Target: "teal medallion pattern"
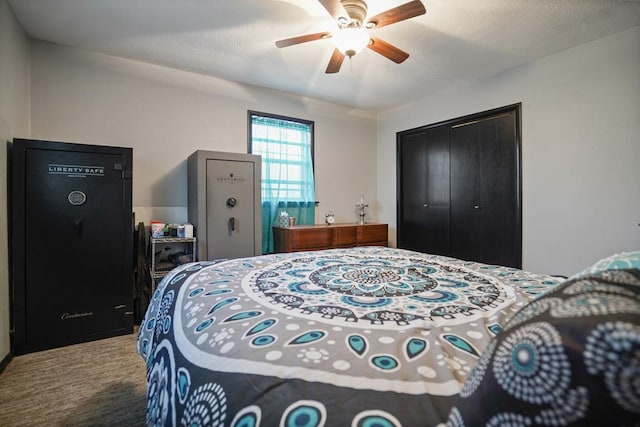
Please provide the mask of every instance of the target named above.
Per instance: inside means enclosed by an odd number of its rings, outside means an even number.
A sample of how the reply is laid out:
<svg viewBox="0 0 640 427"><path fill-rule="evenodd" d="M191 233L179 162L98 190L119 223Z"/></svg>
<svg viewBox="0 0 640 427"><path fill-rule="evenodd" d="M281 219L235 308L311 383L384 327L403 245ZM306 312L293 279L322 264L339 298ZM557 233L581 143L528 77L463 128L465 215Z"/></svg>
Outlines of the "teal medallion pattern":
<svg viewBox="0 0 640 427"><path fill-rule="evenodd" d="M141 328L138 350L144 357L155 384L149 391L149 424L176 423L202 425L211 422L242 426L274 425L310 425L395 426L440 423L484 349L512 315L536 296L547 292L558 284L554 278L505 267L493 266L396 249L367 247L340 250L268 255L258 257L189 264L172 272L160 283ZM419 402L431 398L439 410L435 412ZM417 408L415 413L405 411L408 404Z"/></svg>
<svg viewBox="0 0 640 427"><path fill-rule="evenodd" d="M463 387L459 399L449 415L448 426L505 425L536 425L555 426L578 425L637 425L640 421L640 269L617 269L618 264L613 264L613 268L590 274L582 274L560 285L554 290L526 306L512 318L485 351Z"/></svg>
<svg viewBox="0 0 640 427"><path fill-rule="evenodd" d="M300 316L319 315L324 320L339 318L352 323L352 327L379 327L393 329L398 326L407 326L413 323L432 324L442 319L468 320L486 315L509 302L513 297L516 280L523 279L526 284L531 285L530 279L512 277L507 288L493 276L470 270L468 265L452 265L446 262L418 257L359 254L329 254L300 256L270 265L248 280L243 281L243 286L250 297L277 310ZM550 285L535 283L532 288L545 291L558 282L553 281Z"/></svg>

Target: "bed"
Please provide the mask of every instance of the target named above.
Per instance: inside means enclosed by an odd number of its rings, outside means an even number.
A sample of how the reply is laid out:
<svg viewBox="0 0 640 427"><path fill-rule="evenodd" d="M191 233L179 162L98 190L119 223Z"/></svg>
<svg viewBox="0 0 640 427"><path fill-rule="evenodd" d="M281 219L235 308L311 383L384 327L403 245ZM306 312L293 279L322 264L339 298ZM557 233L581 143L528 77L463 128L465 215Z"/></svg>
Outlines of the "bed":
<svg viewBox="0 0 640 427"><path fill-rule="evenodd" d="M160 282L138 332L138 350L147 365L147 425L294 426L432 426L440 424L464 425L464 414L475 410L468 400L460 401L461 390L466 398L481 386L483 370L492 362L481 357L512 317L523 325L522 309L557 290L562 279L505 267L489 265L383 247L356 248L268 255L249 258L187 264L175 269ZM529 317L545 313L549 305L541 304Z"/></svg>

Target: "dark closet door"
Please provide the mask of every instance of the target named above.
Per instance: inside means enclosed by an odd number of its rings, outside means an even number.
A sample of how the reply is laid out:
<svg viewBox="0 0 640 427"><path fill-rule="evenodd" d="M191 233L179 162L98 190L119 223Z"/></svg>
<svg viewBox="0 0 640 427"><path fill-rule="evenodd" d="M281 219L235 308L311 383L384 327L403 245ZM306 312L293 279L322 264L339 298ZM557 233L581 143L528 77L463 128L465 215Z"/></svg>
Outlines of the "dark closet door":
<svg viewBox="0 0 640 427"><path fill-rule="evenodd" d="M405 134L399 138L398 147L399 162L398 166L400 173L398 186L400 194L398 228L398 246L404 248L422 252L445 255L449 254L449 204L450 170L449 126L440 126Z"/></svg>
<svg viewBox="0 0 640 427"><path fill-rule="evenodd" d="M398 247L434 254L446 255L467 260L521 268L521 224L520 139L520 105L516 104L397 133L397 217Z"/></svg>
<svg viewBox="0 0 640 427"><path fill-rule="evenodd" d="M516 133L516 113L512 111L485 118L472 120L452 126L450 135L451 147L451 204L450 246L452 255L459 258L494 264L516 267L521 267L521 255L518 160L517 145L514 140Z"/></svg>

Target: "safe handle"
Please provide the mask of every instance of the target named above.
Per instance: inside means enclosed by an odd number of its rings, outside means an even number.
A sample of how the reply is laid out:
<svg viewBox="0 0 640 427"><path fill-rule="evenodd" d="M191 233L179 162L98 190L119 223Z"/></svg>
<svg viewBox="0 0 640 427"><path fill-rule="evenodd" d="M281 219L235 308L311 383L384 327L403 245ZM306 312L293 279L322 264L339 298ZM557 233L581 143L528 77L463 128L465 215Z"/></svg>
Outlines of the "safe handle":
<svg viewBox="0 0 640 427"><path fill-rule="evenodd" d="M77 234L79 237L82 233L82 223L81 219L75 219L74 222L74 226Z"/></svg>
<svg viewBox="0 0 640 427"><path fill-rule="evenodd" d="M235 217L231 217L229 220L231 231L235 231Z"/></svg>

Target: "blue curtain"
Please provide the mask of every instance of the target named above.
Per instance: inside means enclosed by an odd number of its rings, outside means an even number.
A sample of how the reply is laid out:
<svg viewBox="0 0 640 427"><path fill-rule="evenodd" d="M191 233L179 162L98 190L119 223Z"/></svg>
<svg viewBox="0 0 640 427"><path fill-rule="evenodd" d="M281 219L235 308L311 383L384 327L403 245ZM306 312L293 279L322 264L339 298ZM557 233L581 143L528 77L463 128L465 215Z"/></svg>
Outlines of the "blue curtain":
<svg viewBox="0 0 640 427"><path fill-rule="evenodd" d="M315 220L315 198L313 168L311 149L311 125L304 123L269 117L252 115L252 153L262 155L262 252L265 254L274 252L273 233L272 226L277 224L277 219L281 211L286 211L290 217L295 217L296 224L300 225L313 224Z"/></svg>

